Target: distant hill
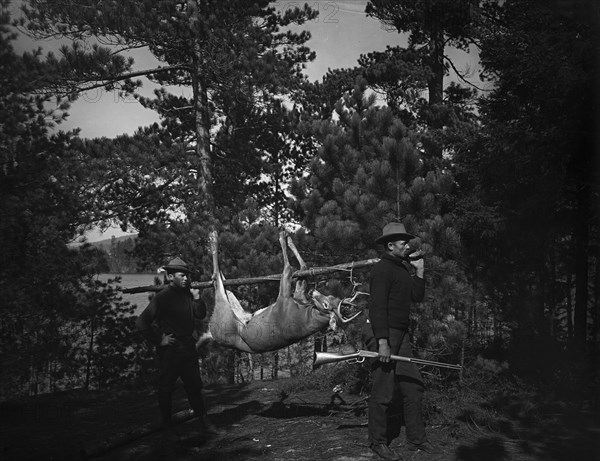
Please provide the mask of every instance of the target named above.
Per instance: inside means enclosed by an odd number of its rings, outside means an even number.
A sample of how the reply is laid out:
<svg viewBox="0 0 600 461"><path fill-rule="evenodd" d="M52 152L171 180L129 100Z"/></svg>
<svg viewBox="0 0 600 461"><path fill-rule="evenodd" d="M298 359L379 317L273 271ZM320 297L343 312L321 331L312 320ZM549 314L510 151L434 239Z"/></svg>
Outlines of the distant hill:
<svg viewBox="0 0 600 461"><path fill-rule="evenodd" d="M114 237L107 239L91 242L87 242L92 245L106 252L110 252L111 248L114 244L125 242L130 239L134 242L139 234L132 234L118 237Z"/></svg>
<svg viewBox="0 0 600 461"><path fill-rule="evenodd" d="M72 247L78 247L86 243L94 246L100 249L110 248L114 238L114 242L121 242L126 241L129 239L133 239L134 242L138 236L137 232L136 234L130 234L117 237L111 237L111 238L94 241L87 240L84 242L79 239L67 244L67 246Z"/></svg>
<svg viewBox="0 0 600 461"><path fill-rule="evenodd" d="M105 253L107 262L109 267L109 272L114 273L137 273L137 265L135 260L131 254L135 246L138 234L131 234L122 236L90 242L86 242ZM81 241L68 245L74 248L80 247L83 243Z"/></svg>

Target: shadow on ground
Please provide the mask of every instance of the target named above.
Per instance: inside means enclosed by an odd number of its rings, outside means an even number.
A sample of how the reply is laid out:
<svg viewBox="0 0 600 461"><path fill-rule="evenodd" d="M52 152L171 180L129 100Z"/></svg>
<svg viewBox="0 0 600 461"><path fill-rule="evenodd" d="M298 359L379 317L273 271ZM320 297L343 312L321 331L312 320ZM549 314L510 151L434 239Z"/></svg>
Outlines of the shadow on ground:
<svg viewBox="0 0 600 461"><path fill-rule="evenodd" d="M283 391L287 379L232 386L206 387L205 393L211 419L225 433L215 436L206 436L200 432L198 421L190 416L177 423L178 440L167 440L159 429L157 405L152 391L108 393L90 392L72 392L0 404L1 460L80 460L84 459L141 461L170 460L184 461L275 460L297 461L320 460L357 461L374 459L367 445L366 396L344 395L343 403L335 403L330 392L317 390ZM590 415L576 408L511 400L495 402L496 408L484 408L489 415L493 410L498 417L483 424L477 417L477 409L465 407L456 419L439 424L429 421L428 435L441 452L434 455L406 452L403 442L404 430L390 444L408 461L600 461L598 446L600 431L591 422ZM187 401L182 388L177 388L174 400L174 411L186 415Z"/></svg>
<svg viewBox="0 0 600 461"><path fill-rule="evenodd" d="M485 461L532 460L557 461L600 461L600 427L596 424L597 418L582 402L568 404L564 402L539 400L539 396L530 396L530 400L518 395L505 395L492 400L490 405L486 403L484 410L497 414L495 418L483 422L476 417L482 413L476 409L466 407L457 418L469 429L474 440L459 445L456 451L456 461Z"/></svg>

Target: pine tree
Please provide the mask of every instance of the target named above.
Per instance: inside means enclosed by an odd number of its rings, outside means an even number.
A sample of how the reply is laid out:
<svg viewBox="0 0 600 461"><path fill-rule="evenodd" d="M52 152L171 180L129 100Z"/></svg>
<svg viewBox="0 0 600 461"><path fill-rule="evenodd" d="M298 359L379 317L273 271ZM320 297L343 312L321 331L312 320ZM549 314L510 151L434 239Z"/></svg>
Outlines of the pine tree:
<svg viewBox="0 0 600 461"><path fill-rule="evenodd" d="M425 254L428 277L428 299L418 308L419 345L429 344L428 338L439 337L440 325L434 319L445 324L451 315L458 320L464 320L468 289L464 276L458 264L460 242L457 232L453 229L448 197L453 185L451 176L429 172L422 176L422 161L419 152L413 146L410 133L389 107L376 106L374 96L365 96L366 85L363 80L337 104L335 113L329 120L313 122L313 135L320 146L311 164L308 178L294 182L291 190L302 218L302 225L307 229L308 241L312 241L322 263L337 263L376 257L378 253L374 242L388 222L400 220L405 223L408 231L415 234ZM359 282L365 282L365 276L357 274Z"/></svg>
<svg viewBox="0 0 600 461"><path fill-rule="evenodd" d="M477 2L472 0L430 0L404 1L372 0L367 3L366 14L380 20L382 24L390 30L408 34L408 48L390 47L385 52L374 52L362 57L360 63L365 69L365 76L372 85L378 86L386 92L389 104L402 117L405 124L417 132L425 153L426 169L448 168L449 164L446 160L451 154L452 138L460 136L460 126L473 117L470 110L464 110L464 103L472 99L475 92L474 87L466 78L466 73L458 68L445 52L450 46L467 52L470 46L477 45L480 19ZM453 83L446 85L444 81L450 69L472 88L462 88Z"/></svg>
<svg viewBox="0 0 600 461"><path fill-rule="evenodd" d="M60 329L61 323L77 315L76 298L81 288L81 274L86 272L75 252L67 247L75 234L78 225L88 218L88 206L83 197L81 183L77 180L84 175L84 166L70 149L74 133L61 133L51 136L51 129L63 120L69 102L59 98L56 110L50 97L42 94L38 79L52 69L52 63L42 58L39 50L17 56L12 46L15 36L9 28L8 2L2 1L0 5L0 75L2 82L0 89L0 235L2 242L0 257L0 288L3 292L0 314L3 318L0 328L1 367L11 373L3 373L0 382L0 393L4 396L45 390L48 384L45 371L64 344Z"/></svg>
<svg viewBox="0 0 600 461"><path fill-rule="evenodd" d="M112 49L95 45L88 51L77 42L71 47L62 49L63 58L55 60L58 69L72 68L69 78L55 79L51 83L65 91L78 92L98 86L131 94L141 83L132 79L145 76L162 85L187 86L191 91L191 98L176 97L164 89L158 90L154 100L139 98L143 104L159 112L165 119L163 135L183 146L187 154L183 158L195 180L195 200L186 200L185 214L197 224L206 222L203 214L214 218L215 196L215 172L231 171L232 165L246 167L253 173L252 164L260 164L260 151L251 153L220 150L212 138L213 128L236 129L242 125L235 118L273 100L273 95L280 95L294 87L300 76L302 64L315 56L304 45L310 35L305 32L296 33L281 29L313 18L318 14L307 6L294 8L279 12L265 0L250 3L240 0L224 2L200 0L154 2L149 0L99 3L91 0L74 3L32 1L28 1L25 10L27 20L21 24L37 37L60 36L78 40L89 38L112 45ZM133 70L133 60L122 57L131 47L147 47L164 66L155 69ZM229 158L221 170L216 166L222 157Z"/></svg>
<svg viewBox="0 0 600 461"><path fill-rule="evenodd" d="M596 121L592 102L597 91L598 62L594 45L599 40L591 1L570 4L508 1L501 4L490 3L484 12L490 19L482 35L481 60L484 77L494 82L494 89L481 103L483 133L455 160L463 171L459 182L476 187L484 213L471 215L473 224L482 217L492 224L486 228L466 226L464 234L478 258L480 267L487 268L485 277L495 300L502 308L504 319L515 325L514 338L520 349L531 351L543 350L550 334L561 336L560 329L568 327L556 323L557 312L575 308L573 337L581 348L589 336L588 311L590 303L589 292L594 266L590 257L598 227L598 210L591 205L598 199L598 169L594 157L597 147L593 140ZM575 306L570 305L572 289L575 294Z"/></svg>

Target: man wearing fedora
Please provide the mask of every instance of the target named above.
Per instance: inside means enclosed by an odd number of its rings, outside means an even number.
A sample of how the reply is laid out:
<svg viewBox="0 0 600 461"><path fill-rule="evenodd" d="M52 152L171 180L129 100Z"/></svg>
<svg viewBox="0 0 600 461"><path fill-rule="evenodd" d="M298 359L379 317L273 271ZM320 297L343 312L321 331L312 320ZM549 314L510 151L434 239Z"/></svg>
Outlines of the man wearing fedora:
<svg viewBox="0 0 600 461"><path fill-rule="evenodd" d="M159 368L158 393L158 404L164 428L164 435L171 440L177 438L171 424L172 408L172 397L178 377L182 380L191 407L201 423L201 428L204 433L213 433L218 432L208 419L202 392L203 385L200 374L198 356L195 345L195 322L206 317L206 308L199 295L199 290L190 288L190 269L182 259L177 257L173 259L163 268L167 272L168 285L154 296L147 307L136 320L136 325L144 337L156 346Z"/></svg>
<svg viewBox="0 0 600 461"><path fill-rule="evenodd" d="M365 333L365 341L368 348L378 352L378 359L372 364L372 389L369 401L368 422L369 441L372 451L385 460L398 460L402 458L389 447L393 430L399 431L399 427L393 427L389 418L394 400L395 391L400 391L406 434L407 448L412 451L435 452L434 447L427 441L422 413L422 403L424 388L422 377L416 365L408 362L392 361L389 355L413 356L408 334L411 303L423 300L425 291L424 270L424 262L419 252L412 252L408 242L416 237L406 232L405 226L397 221L386 225L381 236L375 242L384 246L384 252L380 260L373 266L370 276L370 298L368 322Z"/></svg>

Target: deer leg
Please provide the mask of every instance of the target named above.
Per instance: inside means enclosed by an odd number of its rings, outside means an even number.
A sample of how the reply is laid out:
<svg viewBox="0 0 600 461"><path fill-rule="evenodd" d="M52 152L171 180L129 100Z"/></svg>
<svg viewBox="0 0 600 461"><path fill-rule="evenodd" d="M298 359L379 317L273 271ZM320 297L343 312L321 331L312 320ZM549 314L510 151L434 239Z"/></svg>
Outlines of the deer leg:
<svg viewBox="0 0 600 461"><path fill-rule="evenodd" d="M212 256L213 270L212 278L215 285L216 291L221 292L225 294L224 286L222 282L223 278L219 268L218 255L218 236L216 231L212 231L209 235L209 245Z"/></svg>
<svg viewBox="0 0 600 461"><path fill-rule="evenodd" d="M307 266L296 247L292 240L290 236L287 236L287 244L295 256L300 265L300 269L304 270L308 267Z"/></svg>
<svg viewBox="0 0 600 461"><path fill-rule="evenodd" d="M219 268L218 257L218 237L215 230L209 234L210 251L212 252L213 268L213 280L215 291L215 300L214 307L209 324L209 331L211 336L220 344L240 350L248 352L253 352L246 343L242 336L246 322L251 318L252 314L245 311L233 293L226 290L221 272Z"/></svg>
<svg viewBox="0 0 600 461"><path fill-rule="evenodd" d="M331 310L329 310L327 305L323 305L320 303L316 303L308 298L307 289L307 282L305 278L297 279L294 295L294 299L303 304L309 304L323 314L327 315L331 315ZM307 270L307 265L301 256L290 236L287 236L287 244L292 251L299 263L301 270Z"/></svg>
<svg viewBox="0 0 600 461"><path fill-rule="evenodd" d="M292 271L287 252L286 237L286 232L282 231L279 235L279 239L282 251L284 265L281 279L279 292L278 299L284 299L292 297Z"/></svg>
<svg viewBox="0 0 600 461"><path fill-rule="evenodd" d="M307 283L306 278L297 279L293 298L303 303L310 303L307 297L306 291ZM288 235L287 240L287 244L295 256L300 265L300 269L303 270L307 269L307 266L296 247L291 238Z"/></svg>

